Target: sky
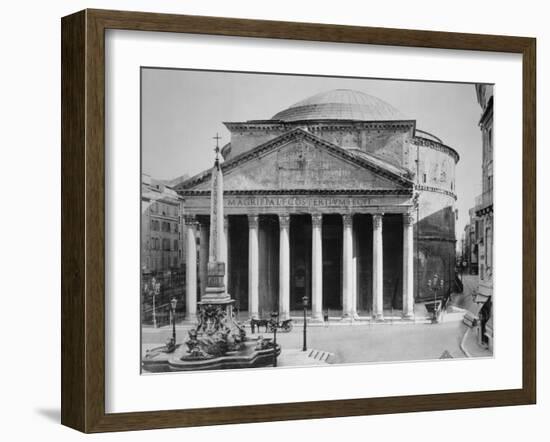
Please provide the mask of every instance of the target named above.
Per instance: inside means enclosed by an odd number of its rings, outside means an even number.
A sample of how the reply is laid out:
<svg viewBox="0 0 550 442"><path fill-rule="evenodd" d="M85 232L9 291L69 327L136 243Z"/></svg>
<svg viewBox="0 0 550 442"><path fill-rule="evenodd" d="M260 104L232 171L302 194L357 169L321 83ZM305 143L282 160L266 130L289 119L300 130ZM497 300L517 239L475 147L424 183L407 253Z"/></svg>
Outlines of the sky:
<svg viewBox="0 0 550 442"><path fill-rule="evenodd" d="M142 171L157 179L170 179L186 174L193 175L211 167L213 162L216 132L221 136L220 147L230 141L230 135L223 122L269 119L278 112L312 95L334 89L354 89L377 97L389 103L410 119L416 119L416 128L432 133L459 153L460 159L456 167L456 185L458 216L456 227L457 241L461 238L464 227L469 221L468 210L474 205L476 196L481 193L481 134L478 123L482 110L477 102L474 85L470 83L454 83L302 76L291 75L142 68Z"/></svg>

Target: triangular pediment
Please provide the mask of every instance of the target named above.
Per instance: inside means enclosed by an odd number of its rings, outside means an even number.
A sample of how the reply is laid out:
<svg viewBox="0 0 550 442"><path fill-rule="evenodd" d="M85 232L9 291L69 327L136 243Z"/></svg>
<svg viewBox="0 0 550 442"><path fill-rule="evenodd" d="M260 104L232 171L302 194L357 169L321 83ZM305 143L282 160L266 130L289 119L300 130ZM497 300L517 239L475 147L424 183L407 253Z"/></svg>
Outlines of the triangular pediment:
<svg viewBox="0 0 550 442"><path fill-rule="evenodd" d="M356 155L300 129L296 129L227 162L222 165L224 177L224 191L271 190L342 190L394 190L412 188L412 183L404 170L401 174L397 168L377 159L370 160L367 155ZM206 172L183 183L181 189L190 190L208 190L210 185L210 173Z"/></svg>

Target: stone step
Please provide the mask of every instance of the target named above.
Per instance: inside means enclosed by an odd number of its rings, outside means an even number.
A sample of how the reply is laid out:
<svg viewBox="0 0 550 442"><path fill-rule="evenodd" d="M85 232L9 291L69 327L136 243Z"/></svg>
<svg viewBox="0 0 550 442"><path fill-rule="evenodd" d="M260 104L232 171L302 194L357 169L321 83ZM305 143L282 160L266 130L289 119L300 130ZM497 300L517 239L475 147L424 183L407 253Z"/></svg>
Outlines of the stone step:
<svg viewBox="0 0 550 442"><path fill-rule="evenodd" d="M315 349L310 349L308 352L308 358L311 358L321 362L328 362L329 357L333 356L333 354L329 352Z"/></svg>

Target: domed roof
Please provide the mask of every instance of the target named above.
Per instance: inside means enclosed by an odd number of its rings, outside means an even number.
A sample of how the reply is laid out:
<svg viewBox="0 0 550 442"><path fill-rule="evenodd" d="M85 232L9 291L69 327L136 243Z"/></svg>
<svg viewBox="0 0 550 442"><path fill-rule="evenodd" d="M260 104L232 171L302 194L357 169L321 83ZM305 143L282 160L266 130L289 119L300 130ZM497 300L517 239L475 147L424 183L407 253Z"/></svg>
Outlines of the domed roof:
<svg viewBox="0 0 550 442"><path fill-rule="evenodd" d="M406 120L407 118L391 105L384 101L378 98L359 91L347 89L337 89L326 92L319 93L299 102L280 112L273 116L271 120L291 121L314 120L342 120L375 121Z"/></svg>

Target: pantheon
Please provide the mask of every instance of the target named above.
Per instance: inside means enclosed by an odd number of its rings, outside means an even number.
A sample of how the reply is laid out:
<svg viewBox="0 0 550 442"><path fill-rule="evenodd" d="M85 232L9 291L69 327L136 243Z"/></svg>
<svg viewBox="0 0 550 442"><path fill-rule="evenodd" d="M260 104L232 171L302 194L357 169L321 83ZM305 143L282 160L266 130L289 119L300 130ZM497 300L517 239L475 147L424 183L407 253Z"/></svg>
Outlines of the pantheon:
<svg viewBox="0 0 550 442"><path fill-rule="evenodd" d="M339 89L320 93L296 103L274 115L271 119L224 123L232 137L222 149L223 163L225 231L223 248L227 267L226 285L240 312L250 318L265 316L276 309L284 319L298 314L302 307L302 296L309 297L311 322L321 321L327 313L344 321L372 320L383 321L389 317L413 318L416 305L433 297L427 281L437 273L444 281L442 296L451 289L454 278L455 250L455 166L459 159L458 153L439 138L416 127L416 120L403 116L398 109L378 98L356 90ZM186 302L189 319L194 319L196 304L205 290L208 257L211 169L205 171L175 186L183 202L186 227Z"/></svg>

